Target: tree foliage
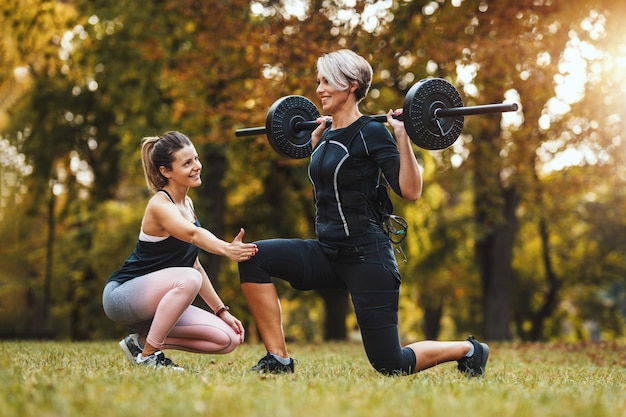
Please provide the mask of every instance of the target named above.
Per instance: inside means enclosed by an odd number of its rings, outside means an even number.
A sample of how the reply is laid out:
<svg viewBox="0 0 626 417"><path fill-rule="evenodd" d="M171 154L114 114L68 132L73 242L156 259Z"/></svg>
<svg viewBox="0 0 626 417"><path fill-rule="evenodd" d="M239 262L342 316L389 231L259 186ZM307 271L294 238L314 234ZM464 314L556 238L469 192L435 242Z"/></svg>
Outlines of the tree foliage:
<svg viewBox="0 0 626 417"><path fill-rule="evenodd" d="M192 193L202 224L227 241L243 226L248 240L275 237L312 237L314 213L305 160L288 160L275 154L264 137L236 138L234 129L265 124L265 114L275 100L290 93L315 98L315 60L321 53L347 47L366 57L375 69L372 89L360 110L373 114L400 107L411 84L425 77L444 77L457 86L467 106L516 99L523 109L509 118L496 115L466 117L462 138L447 150L430 152L414 147L424 171L424 197L414 204L394 199L396 211L410 221L409 235L397 253L404 281L401 307L403 337L452 338L468 330L492 340L598 337L588 330L598 327L601 337L619 337L624 331L624 201L624 64L623 5L605 1L420 1L309 1L291 2L276 0L113 2L76 0L69 2L27 0L0 5L3 40L0 49L0 132L13 150L11 174L19 176L20 198L2 201L0 225L8 238L0 250L0 323L12 333L49 327L56 335L77 338L109 337L121 331L102 316L99 296L105 280L133 247L147 194L139 161L140 138L178 129L193 139L203 162L204 185ZM281 284L288 334L307 339L319 338L325 325L327 337L344 337L352 319L345 294L330 293L297 295ZM249 324L234 265L207 254L202 262L222 294ZM32 171L14 169L19 153ZM568 84L581 66L586 77L577 84ZM3 161L2 184L6 184L9 163ZM348 314L347 322L324 319ZM339 327L329 332L330 321Z"/></svg>

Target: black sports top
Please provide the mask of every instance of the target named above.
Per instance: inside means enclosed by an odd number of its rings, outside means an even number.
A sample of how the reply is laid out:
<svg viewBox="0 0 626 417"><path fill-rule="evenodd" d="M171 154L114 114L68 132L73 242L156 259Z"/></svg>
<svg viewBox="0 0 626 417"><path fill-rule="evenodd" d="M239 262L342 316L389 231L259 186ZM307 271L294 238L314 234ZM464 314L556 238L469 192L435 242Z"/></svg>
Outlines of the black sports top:
<svg viewBox="0 0 626 417"><path fill-rule="evenodd" d="M122 283L134 278L145 275L152 272L170 267L193 267L200 249L194 245L177 239L171 235L163 240L156 242L138 241L133 251L128 257L120 269L116 271L108 278L107 282L114 281ZM200 224L196 216L195 225L200 228ZM164 190L158 190L166 193L172 201L171 195Z"/></svg>
<svg viewBox="0 0 626 417"><path fill-rule="evenodd" d="M313 185L316 208L315 228L319 240L334 241L344 241L367 234L369 225L376 224L380 225L386 215L391 214L392 207L386 189L387 184L400 196L399 177L399 154L397 146L391 134L383 124L375 122L370 117L364 116L346 128L333 130L327 129L311 155L309 167L309 178Z"/></svg>

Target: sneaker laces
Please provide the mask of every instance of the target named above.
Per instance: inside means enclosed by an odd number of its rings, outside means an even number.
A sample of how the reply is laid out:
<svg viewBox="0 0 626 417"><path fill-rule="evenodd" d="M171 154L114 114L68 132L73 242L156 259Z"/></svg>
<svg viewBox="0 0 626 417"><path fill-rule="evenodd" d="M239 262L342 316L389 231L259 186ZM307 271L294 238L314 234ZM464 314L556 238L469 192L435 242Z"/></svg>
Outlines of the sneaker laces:
<svg viewBox="0 0 626 417"><path fill-rule="evenodd" d="M163 353L161 353L162 357L160 361L161 362L163 366L170 367L179 367L179 365L175 363L170 359L166 357L165 356Z"/></svg>

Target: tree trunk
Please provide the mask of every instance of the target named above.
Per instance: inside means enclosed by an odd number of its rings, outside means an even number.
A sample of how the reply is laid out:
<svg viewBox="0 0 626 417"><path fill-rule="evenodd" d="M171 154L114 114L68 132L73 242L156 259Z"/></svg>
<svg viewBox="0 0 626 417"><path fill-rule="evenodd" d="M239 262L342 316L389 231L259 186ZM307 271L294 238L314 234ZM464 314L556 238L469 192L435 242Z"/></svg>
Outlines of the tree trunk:
<svg viewBox="0 0 626 417"><path fill-rule="evenodd" d="M539 229L542 245L542 257L544 265L548 287L544 294L543 303L537 312L533 315L530 336L531 341L537 341L541 340L543 336L544 324L546 319L553 314L557 306L558 294L560 287L560 281L556 275L552 266L549 241L549 234L546 219L542 217L539 223Z"/></svg>
<svg viewBox="0 0 626 417"><path fill-rule="evenodd" d="M441 320L443 313L443 303L441 299L436 299L430 298L427 300L422 299L420 303L423 307L424 314L423 319L423 328L426 340L437 340L439 334L441 329Z"/></svg>
<svg viewBox="0 0 626 417"><path fill-rule="evenodd" d="M56 197L53 188L53 181L51 180L49 188L48 217L48 224L46 248L46 261L44 282L42 300L41 315L37 331L44 333L46 333L50 327L49 315L51 307L51 291L54 267L53 266L54 258L56 218L55 219L56 201Z"/></svg>
<svg viewBox="0 0 626 417"><path fill-rule="evenodd" d="M501 220L489 228L487 224L478 222L485 232L476 242L476 253L483 286L483 337L488 340L495 341L504 341L511 339L509 326L510 316L510 293L513 278L512 267L512 256L513 246L517 229L517 223L515 211L519 203L519 197L514 187L502 190Z"/></svg>
<svg viewBox="0 0 626 417"><path fill-rule="evenodd" d="M318 291L324 302L325 319L324 320L324 340L328 341L333 340L346 340L347 336L346 317L348 312L349 300L347 290L320 290Z"/></svg>

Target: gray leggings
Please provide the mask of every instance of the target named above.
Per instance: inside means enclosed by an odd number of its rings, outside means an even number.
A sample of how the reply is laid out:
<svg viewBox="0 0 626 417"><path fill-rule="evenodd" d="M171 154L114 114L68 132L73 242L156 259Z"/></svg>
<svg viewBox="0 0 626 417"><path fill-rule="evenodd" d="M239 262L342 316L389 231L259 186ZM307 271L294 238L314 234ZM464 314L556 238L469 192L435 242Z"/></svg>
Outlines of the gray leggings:
<svg viewBox="0 0 626 417"><path fill-rule="evenodd" d="M175 349L201 353L228 353L235 349L242 341L242 337L221 319L210 312L191 305L198 293L203 279L199 272L192 268L176 267L178 268L168 268L135 278L121 284L112 281L106 285L103 291L102 303L105 313L112 321L122 324L133 331L146 336L149 344L160 349Z"/></svg>

